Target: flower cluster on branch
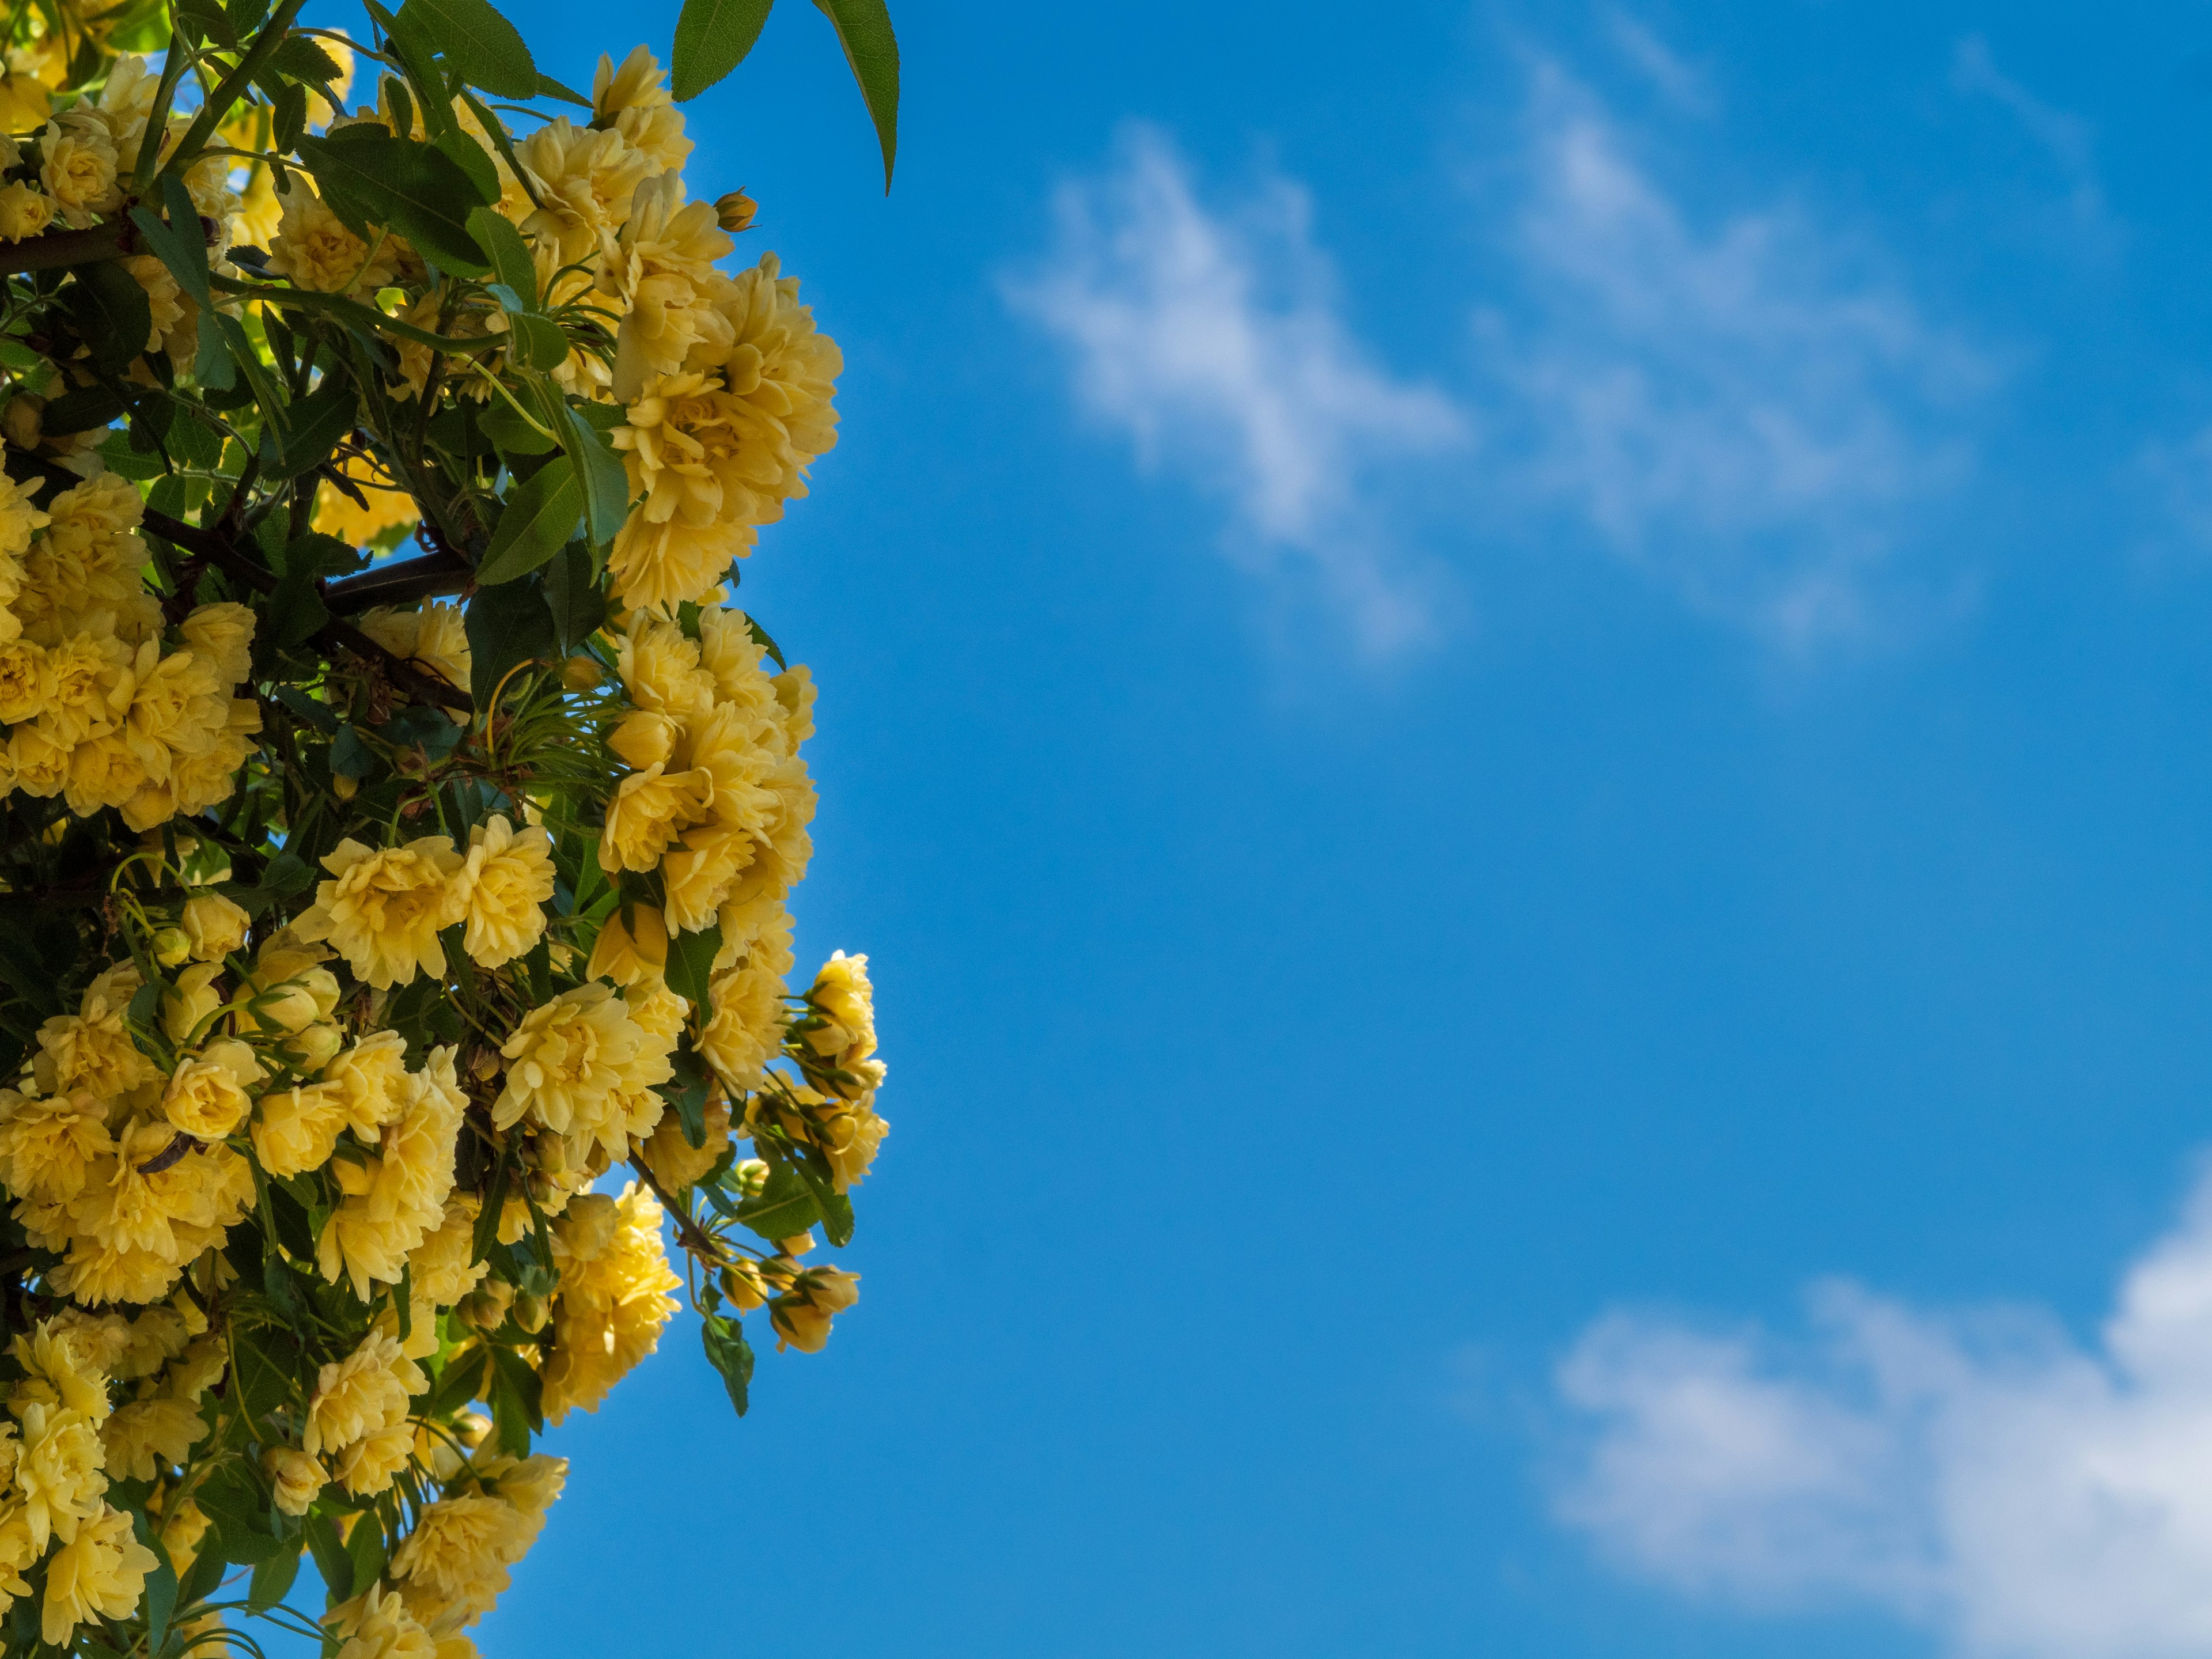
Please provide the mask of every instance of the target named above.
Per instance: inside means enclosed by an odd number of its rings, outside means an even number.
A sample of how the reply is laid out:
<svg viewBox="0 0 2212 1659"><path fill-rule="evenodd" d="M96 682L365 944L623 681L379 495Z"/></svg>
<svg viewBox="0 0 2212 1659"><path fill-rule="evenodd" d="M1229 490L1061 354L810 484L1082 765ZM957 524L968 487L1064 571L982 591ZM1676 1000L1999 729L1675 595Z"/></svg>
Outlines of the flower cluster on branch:
<svg viewBox="0 0 2212 1659"><path fill-rule="evenodd" d="M568 1468L537 1441L572 1412L595 1410L690 1301L706 1356L743 1413L754 1365L748 1315L783 1348L821 1351L859 1278L814 1255L850 1243L853 1200L886 1133L867 959L838 952L795 994L792 895L812 857L814 684L735 596L741 566L835 442L840 355L772 252L739 260L755 203L687 195L685 98L742 59L764 9L687 4L670 76L646 47L602 59L587 94L552 82L489 0L368 1L358 31L303 27L298 0L42 0L0 13L0 1654L160 1656L257 1651L251 1620L289 1625L337 1659L458 1659L544 1526ZM817 0L845 48L890 160L897 64L879 0ZM328 1591L315 1610L287 1601L306 1560Z"/></svg>

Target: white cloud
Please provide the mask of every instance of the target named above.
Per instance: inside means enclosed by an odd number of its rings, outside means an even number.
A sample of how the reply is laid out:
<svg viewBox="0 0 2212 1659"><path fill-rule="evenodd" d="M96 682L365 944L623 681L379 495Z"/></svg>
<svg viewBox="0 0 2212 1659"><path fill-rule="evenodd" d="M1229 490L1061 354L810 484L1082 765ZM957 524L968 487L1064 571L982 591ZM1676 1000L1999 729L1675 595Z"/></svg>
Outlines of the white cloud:
<svg viewBox="0 0 2212 1659"><path fill-rule="evenodd" d="M1976 34L1959 41L1954 50L1952 80L1954 89L1963 95L1987 97L2009 111L2033 142L2045 151L2068 185L2068 204L2078 228L2094 232L2100 248L2109 244L2115 232L2107 217L2104 194L2095 161L2090 129L2080 118L2042 100L2018 82L1998 70L1985 38Z"/></svg>
<svg viewBox="0 0 2212 1659"><path fill-rule="evenodd" d="M1713 100L1704 76L1680 56L1649 24L1614 6L1605 12L1606 30L1615 49L1671 102L1690 113L1710 113Z"/></svg>
<svg viewBox="0 0 2212 1659"><path fill-rule="evenodd" d="M1707 231L1639 163L1624 129L1592 94L1553 64L1539 64L1527 133L1527 186L1514 236L1524 292L1478 314L1515 407L1533 431L1531 482L1575 505L1613 550L1668 580L1697 607L1741 622L1786 648L1869 631L1901 600L1883 569L1914 529L1913 514L1959 481L1971 457L1958 407L1991 380L1990 365L1955 333L1934 325L1876 257L1787 203L1724 216Z"/></svg>
<svg viewBox="0 0 2212 1659"><path fill-rule="evenodd" d="M2132 1266L2099 1341L2085 1350L2049 1316L2015 1309L1948 1314L1917 1310L1838 1282L1809 1293L1810 1336L1785 1345L1754 1330L1717 1336L1668 1318L1617 1312L1589 1328L1559 1370L1559 1387L1590 1431L1558 1496L1558 1511L1627 1571L1692 1595L1762 1609L1862 1602L1942 1632L1954 1651L1984 1659L2199 1659L2212 1653L2212 1176L2190 1201L2180 1225Z"/></svg>
<svg viewBox="0 0 2212 1659"><path fill-rule="evenodd" d="M1073 349L1079 393L1090 410L1131 435L1146 465L1185 473L1229 498L1237 519L1235 550L1249 563L1273 565L1286 550L1321 574L1372 649L1385 651L1418 635L1426 626L1420 588L1383 539L1388 502L1375 480L1393 460L1458 446L1468 435L1461 413L1443 393L1381 368L1341 321L1334 271L1312 238L1310 198L1297 183L1271 175L1249 199L1219 212L1200 204L1188 169L1162 132L1138 124L1123 131L1115 167L1104 177L1065 184L1057 197L1058 246L1043 268L1008 285L1009 298Z"/></svg>

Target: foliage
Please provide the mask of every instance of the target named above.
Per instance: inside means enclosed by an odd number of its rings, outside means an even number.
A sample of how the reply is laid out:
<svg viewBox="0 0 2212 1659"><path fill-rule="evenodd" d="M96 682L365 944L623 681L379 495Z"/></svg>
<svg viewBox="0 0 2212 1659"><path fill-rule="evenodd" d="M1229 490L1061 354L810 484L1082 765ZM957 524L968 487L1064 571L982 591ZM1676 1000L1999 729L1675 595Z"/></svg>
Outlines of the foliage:
<svg viewBox="0 0 2212 1659"><path fill-rule="evenodd" d="M741 561L835 441L837 354L772 254L725 270L756 209L742 193L687 201L682 99L726 76L758 38L769 0L687 0L673 46L673 95L646 48L601 64L588 95L554 82L489 0L369 0L358 38L299 23L302 0L37 0L5 11L0 150L0 1650L9 1655L258 1652L242 1617L300 1629L344 1659L473 1653L467 1636L542 1527L567 1465L533 1449L547 1425L598 1406L690 1297L707 1357L743 1413L754 1369L750 1314L785 1347L818 1352L859 1281L808 1255L852 1239L852 1200L884 1133L866 958L837 955L794 997L788 895L811 858L812 681L732 599ZM897 52L878 0L817 0L848 58L891 169ZM330 1592L319 1618L284 1602L307 1559Z"/></svg>

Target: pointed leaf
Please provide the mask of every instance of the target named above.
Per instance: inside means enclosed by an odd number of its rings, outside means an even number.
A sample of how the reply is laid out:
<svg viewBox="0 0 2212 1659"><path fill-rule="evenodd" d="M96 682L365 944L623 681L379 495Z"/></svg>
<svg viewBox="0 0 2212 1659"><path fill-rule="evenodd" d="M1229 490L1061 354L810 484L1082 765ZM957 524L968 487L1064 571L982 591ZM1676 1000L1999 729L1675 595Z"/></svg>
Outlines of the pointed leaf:
<svg viewBox="0 0 2212 1659"><path fill-rule="evenodd" d="M147 293L118 262L101 261L76 267L70 303L78 331L89 349L94 366L107 373L119 375L147 349L152 331L152 315Z"/></svg>
<svg viewBox="0 0 2212 1659"><path fill-rule="evenodd" d="M752 50L769 13L774 0L685 0L676 28L672 55L671 92L676 101L687 101L725 77Z"/></svg>
<svg viewBox="0 0 2212 1659"><path fill-rule="evenodd" d="M537 273L529 246L514 224L492 206L480 206L471 210L466 226L488 256L498 281L516 292L526 307L535 307L538 300Z"/></svg>
<svg viewBox="0 0 2212 1659"><path fill-rule="evenodd" d="M400 15L404 22L418 22L437 44L464 81L503 98L528 99L538 94L539 77L527 45L518 30L486 0L406 0Z"/></svg>
<svg viewBox="0 0 2212 1659"><path fill-rule="evenodd" d="M584 495L572 463L566 456L555 456L512 493L476 574L479 586L495 585L526 574L552 557L574 535L584 513Z"/></svg>
<svg viewBox="0 0 2212 1659"><path fill-rule="evenodd" d="M898 49L884 0L814 0L817 7L831 21L863 95L878 134L884 162L887 194L890 185L896 147L900 65Z"/></svg>
<svg viewBox="0 0 2212 1659"><path fill-rule="evenodd" d="M470 233L465 221L471 208L486 203L475 181L450 157L430 144L410 139L373 136L354 138L307 137L299 141L299 154L319 183L349 200L366 218L404 235L420 251L451 271L471 276L486 275L490 269L483 250Z"/></svg>

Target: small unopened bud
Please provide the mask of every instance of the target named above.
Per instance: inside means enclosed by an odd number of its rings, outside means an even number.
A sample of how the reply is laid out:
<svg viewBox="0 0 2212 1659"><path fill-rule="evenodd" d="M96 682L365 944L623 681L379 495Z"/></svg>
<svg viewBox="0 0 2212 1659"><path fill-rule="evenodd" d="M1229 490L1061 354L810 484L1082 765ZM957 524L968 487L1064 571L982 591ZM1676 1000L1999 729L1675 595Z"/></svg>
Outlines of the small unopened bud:
<svg viewBox="0 0 2212 1659"><path fill-rule="evenodd" d="M549 1317L549 1310L544 1298L526 1293L517 1297L513 1304L512 1316L517 1327L526 1333L534 1334L543 1329Z"/></svg>
<svg viewBox="0 0 2212 1659"><path fill-rule="evenodd" d="M781 1254L793 1257L803 1256L813 1249L816 1242L811 1230L801 1234L777 1240L777 1248Z"/></svg>
<svg viewBox="0 0 2212 1659"><path fill-rule="evenodd" d="M454 1436L465 1445L473 1449L483 1443L492 1427L491 1420L481 1413L469 1412L464 1413L454 1421L453 1429Z"/></svg>
<svg viewBox="0 0 2212 1659"><path fill-rule="evenodd" d="M742 1195L748 1198L757 1197L764 1188L769 1173L769 1166L763 1159L746 1159L737 1164L732 1172L735 1182Z"/></svg>
<svg viewBox="0 0 2212 1659"><path fill-rule="evenodd" d="M499 1074L501 1060L498 1051L488 1046L481 1046L476 1050L471 1063L471 1073L478 1082L489 1082Z"/></svg>
<svg viewBox="0 0 2212 1659"><path fill-rule="evenodd" d="M187 960L191 953L191 940L180 928L168 927L158 931L152 942L156 962L165 967L175 967Z"/></svg>
<svg viewBox="0 0 2212 1659"><path fill-rule="evenodd" d="M43 399L33 394L19 394L9 403L3 414L0 414L0 431L3 431L8 441L21 448L34 448L40 441Z"/></svg>
<svg viewBox="0 0 2212 1659"><path fill-rule="evenodd" d="M503 1322L514 1297L514 1287L502 1280L487 1280L478 1290L462 1300L455 1310L465 1323L488 1333L495 1330Z"/></svg>
<svg viewBox="0 0 2212 1659"><path fill-rule="evenodd" d="M764 1305L767 1299L767 1290L758 1269L750 1260L742 1258L720 1270L719 1284L724 1296L741 1312L751 1312Z"/></svg>
<svg viewBox="0 0 2212 1659"><path fill-rule="evenodd" d="M343 773L332 773L332 790L335 796L339 801L349 801L358 793L359 783L357 779Z"/></svg>
<svg viewBox="0 0 2212 1659"><path fill-rule="evenodd" d="M520 1157L526 1166L535 1170L557 1173L566 1170L569 1163L569 1148L564 1137L547 1133L540 1133L526 1140L520 1150Z"/></svg>
<svg viewBox="0 0 2212 1659"><path fill-rule="evenodd" d="M722 229L732 234L741 233L749 228L757 211L757 204L742 190L728 192L716 200L715 209L718 223Z"/></svg>
<svg viewBox="0 0 2212 1659"><path fill-rule="evenodd" d="M580 654L564 659L561 672L562 681L566 690L580 692L593 690L604 680L604 670L596 659L587 654Z"/></svg>
<svg viewBox="0 0 2212 1659"><path fill-rule="evenodd" d="M294 1034L286 1047L299 1057L298 1069L305 1075L313 1075L321 1071L344 1045L344 1036L334 1024L318 1021Z"/></svg>

